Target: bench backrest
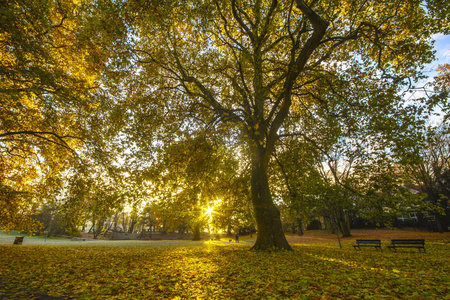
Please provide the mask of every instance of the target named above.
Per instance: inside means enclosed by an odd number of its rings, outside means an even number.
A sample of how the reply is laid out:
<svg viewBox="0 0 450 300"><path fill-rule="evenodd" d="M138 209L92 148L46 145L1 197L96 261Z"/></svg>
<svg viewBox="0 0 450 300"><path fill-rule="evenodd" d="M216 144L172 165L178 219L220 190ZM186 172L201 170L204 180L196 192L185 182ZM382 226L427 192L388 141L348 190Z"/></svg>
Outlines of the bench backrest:
<svg viewBox="0 0 450 300"><path fill-rule="evenodd" d="M24 239L23 235L22 237L15 237L15 239L13 243L15 245L22 245Z"/></svg>
<svg viewBox="0 0 450 300"><path fill-rule="evenodd" d="M381 244L381 240L372 240L362 239L364 240L360 239L358 239L355 241L359 244Z"/></svg>
<svg viewBox="0 0 450 300"><path fill-rule="evenodd" d="M390 241L392 242L390 243L395 244L418 244L423 245L425 244L425 240L423 239L394 239Z"/></svg>

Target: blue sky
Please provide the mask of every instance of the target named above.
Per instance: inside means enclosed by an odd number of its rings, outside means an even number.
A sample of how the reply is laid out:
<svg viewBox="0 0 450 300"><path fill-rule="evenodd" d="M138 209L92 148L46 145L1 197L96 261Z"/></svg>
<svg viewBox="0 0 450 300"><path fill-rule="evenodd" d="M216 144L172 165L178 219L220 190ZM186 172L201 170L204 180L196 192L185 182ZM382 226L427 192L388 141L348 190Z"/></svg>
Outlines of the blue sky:
<svg viewBox="0 0 450 300"><path fill-rule="evenodd" d="M433 78L437 74L435 70L439 64L449 63L450 65L450 35L437 34L432 37L433 38L435 42L434 47L436 51L436 60L427 66L425 70L426 70L427 74L429 73L429 77Z"/></svg>
<svg viewBox="0 0 450 300"><path fill-rule="evenodd" d="M414 91L409 91L404 94L404 97L411 100L426 96L420 89L425 86L426 82L432 82L437 74L436 70L438 66L446 63L450 64L450 35L437 34L433 36L435 53L436 59L431 63L425 66L424 71L425 74L428 78L414 85L418 88ZM442 122L442 114L440 112L440 109L436 109L435 113L440 113L440 115L434 115L430 118L429 123L431 124L438 125ZM430 89L430 87L427 88Z"/></svg>

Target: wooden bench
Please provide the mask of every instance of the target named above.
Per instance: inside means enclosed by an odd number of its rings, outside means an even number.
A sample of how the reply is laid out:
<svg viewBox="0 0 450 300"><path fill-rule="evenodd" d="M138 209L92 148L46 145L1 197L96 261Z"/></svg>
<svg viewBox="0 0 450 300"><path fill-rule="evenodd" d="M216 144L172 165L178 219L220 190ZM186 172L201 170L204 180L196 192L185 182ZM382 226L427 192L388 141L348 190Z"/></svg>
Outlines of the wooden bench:
<svg viewBox="0 0 450 300"><path fill-rule="evenodd" d="M14 241L13 244L16 245L22 245L24 237L22 236L16 236Z"/></svg>
<svg viewBox="0 0 450 300"><path fill-rule="evenodd" d="M396 252L396 248L418 248L420 253L422 248L425 253L425 240L423 239L393 239L390 246L388 246L388 247L391 252L393 248Z"/></svg>
<svg viewBox="0 0 450 300"><path fill-rule="evenodd" d="M374 239L368 240L370 239L357 239L356 241L356 245L354 245L352 246L356 249L358 248L360 250L362 249L359 247L375 247L377 251L378 249L382 250L381 247L381 240Z"/></svg>

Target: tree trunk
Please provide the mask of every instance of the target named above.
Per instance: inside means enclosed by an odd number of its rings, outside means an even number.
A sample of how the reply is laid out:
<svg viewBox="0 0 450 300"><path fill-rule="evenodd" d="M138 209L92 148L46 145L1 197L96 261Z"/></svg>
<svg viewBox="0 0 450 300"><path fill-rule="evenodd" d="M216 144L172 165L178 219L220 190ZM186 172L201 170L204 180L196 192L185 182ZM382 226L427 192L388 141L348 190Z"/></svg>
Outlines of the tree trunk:
<svg viewBox="0 0 450 300"><path fill-rule="evenodd" d="M298 226L298 234L299 236L303 236L304 235L302 227L302 218L297 218Z"/></svg>
<svg viewBox="0 0 450 300"><path fill-rule="evenodd" d="M231 225L231 224L228 224L227 229L227 236L232 236L231 228L232 230Z"/></svg>
<svg viewBox="0 0 450 300"><path fill-rule="evenodd" d="M122 213L122 231L125 232L127 231L127 226L126 222L127 224L127 219L125 217L125 213Z"/></svg>
<svg viewBox="0 0 450 300"><path fill-rule="evenodd" d="M114 229L112 229L116 232L117 232L117 228L119 220L119 215L117 212L114 217Z"/></svg>
<svg viewBox="0 0 450 300"><path fill-rule="evenodd" d="M350 227L350 222L348 212L348 210L341 210L339 213L339 224L342 235L342 237L349 237L351 236Z"/></svg>
<svg viewBox="0 0 450 300"><path fill-rule="evenodd" d="M131 219L131 223L129 228L128 231L129 234L133 233L135 224L137 223L137 220L135 219Z"/></svg>
<svg viewBox="0 0 450 300"><path fill-rule="evenodd" d="M93 224L89 232L90 234L91 230L93 234L93 238L96 239L96 234L95 236L96 228L96 217L94 213L92 223Z"/></svg>
<svg viewBox="0 0 450 300"><path fill-rule="evenodd" d="M349 237L351 236L349 220L348 216L345 211L340 210L336 215L337 220L339 229L341 231L342 235L342 237Z"/></svg>
<svg viewBox="0 0 450 300"><path fill-rule="evenodd" d="M95 221L95 220L94 218L93 225L93 232L92 230L93 234L93 239L97 239L98 235L97 230L97 225Z"/></svg>
<svg viewBox="0 0 450 300"><path fill-rule="evenodd" d="M440 214L436 214L435 217L437 228L437 229L439 233L443 233L444 231L444 227L442 223L443 223L443 219L441 215Z"/></svg>
<svg viewBox="0 0 450 300"><path fill-rule="evenodd" d="M95 227L94 228L94 234L93 239L98 239L98 237L101 233L103 228L104 221L100 219L97 223Z"/></svg>
<svg viewBox="0 0 450 300"><path fill-rule="evenodd" d="M198 241L201 240L200 231L200 222L196 222L194 225L193 232L194 230L194 235L193 239L194 241Z"/></svg>
<svg viewBox="0 0 450 300"><path fill-rule="evenodd" d="M253 157L252 162L251 189L254 214L256 220L258 232L256 241L251 249L254 250L281 249L292 250L285 237L281 223L280 212L273 202L271 195L268 181L267 170L260 155L256 155L257 157Z"/></svg>
<svg viewBox="0 0 450 300"><path fill-rule="evenodd" d="M110 230L113 225L113 223L110 223L106 229L105 230L103 235L106 237L108 232L109 230L110 232Z"/></svg>

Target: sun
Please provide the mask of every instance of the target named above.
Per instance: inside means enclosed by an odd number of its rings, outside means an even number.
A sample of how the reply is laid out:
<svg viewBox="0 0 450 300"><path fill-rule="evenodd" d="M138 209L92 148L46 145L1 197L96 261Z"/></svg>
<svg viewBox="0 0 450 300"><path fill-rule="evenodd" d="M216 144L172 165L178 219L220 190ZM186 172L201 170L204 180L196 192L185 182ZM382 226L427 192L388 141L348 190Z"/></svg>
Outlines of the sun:
<svg viewBox="0 0 450 300"><path fill-rule="evenodd" d="M214 207L207 207L205 211L205 214L210 215L214 212Z"/></svg>

